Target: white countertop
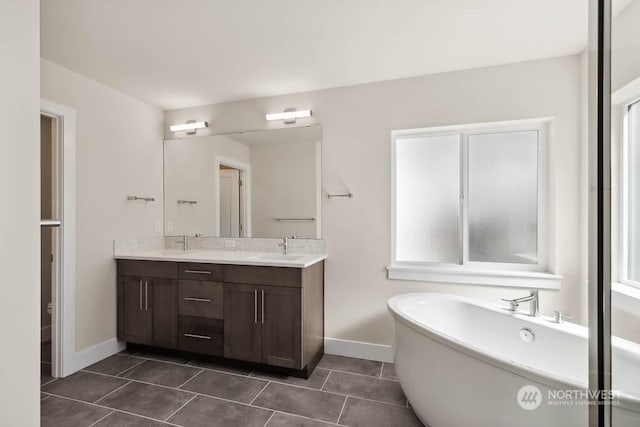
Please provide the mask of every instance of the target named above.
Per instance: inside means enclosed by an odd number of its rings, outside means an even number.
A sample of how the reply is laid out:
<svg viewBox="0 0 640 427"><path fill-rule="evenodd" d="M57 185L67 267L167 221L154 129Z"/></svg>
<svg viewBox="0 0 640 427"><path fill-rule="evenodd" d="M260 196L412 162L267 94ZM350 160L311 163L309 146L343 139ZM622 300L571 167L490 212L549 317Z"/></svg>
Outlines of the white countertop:
<svg viewBox="0 0 640 427"><path fill-rule="evenodd" d="M186 262L243 265L302 268L306 268L323 260L327 259L327 254L291 254L285 255L278 253L252 252L244 251L227 251L198 249L194 250L185 251L173 249L162 249L160 250L119 250L114 252L114 259L121 259L180 262Z"/></svg>

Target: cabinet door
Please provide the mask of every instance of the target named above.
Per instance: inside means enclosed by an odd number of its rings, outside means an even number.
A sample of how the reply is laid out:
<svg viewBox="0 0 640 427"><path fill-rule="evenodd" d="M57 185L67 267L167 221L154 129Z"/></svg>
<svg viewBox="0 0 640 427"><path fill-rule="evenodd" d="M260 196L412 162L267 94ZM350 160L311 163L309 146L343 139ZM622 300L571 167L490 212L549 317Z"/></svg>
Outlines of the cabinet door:
<svg viewBox="0 0 640 427"><path fill-rule="evenodd" d="M150 322L149 343L155 346L172 349L177 348L177 292L177 281L172 279L162 279L154 278L152 279L146 279L146 299L143 304L147 309L150 314Z"/></svg>
<svg viewBox="0 0 640 427"><path fill-rule="evenodd" d="M301 289L297 288L273 286L262 286L260 292L261 301L260 314L260 322L262 326L262 362L271 365L299 369L303 368L302 362L301 325Z"/></svg>
<svg viewBox="0 0 640 427"><path fill-rule="evenodd" d="M259 310L260 286L224 283L224 357L255 362L261 362L261 325L259 321Z"/></svg>
<svg viewBox="0 0 640 427"><path fill-rule="evenodd" d="M120 293L119 297L120 311L120 319L121 323L120 327L121 335L119 338L130 343L144 344L148 344L148 313L145 309L144 303L145 295L145 282L143 278L131 276L120 276Z"/></svg>

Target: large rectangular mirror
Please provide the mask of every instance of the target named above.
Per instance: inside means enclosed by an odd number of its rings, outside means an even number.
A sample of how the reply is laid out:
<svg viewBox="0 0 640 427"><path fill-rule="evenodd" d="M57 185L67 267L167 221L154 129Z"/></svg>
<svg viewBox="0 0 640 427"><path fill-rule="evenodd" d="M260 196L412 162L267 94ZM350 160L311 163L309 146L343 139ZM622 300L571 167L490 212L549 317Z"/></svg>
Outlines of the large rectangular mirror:
<svg viewBox="0 0 640 427"><path fill-rule="evenodd" d="M223 237L279 237L320 238L321 192L321 126L312 126L164 140L164 201L165 235L195 235Z"/></svg>

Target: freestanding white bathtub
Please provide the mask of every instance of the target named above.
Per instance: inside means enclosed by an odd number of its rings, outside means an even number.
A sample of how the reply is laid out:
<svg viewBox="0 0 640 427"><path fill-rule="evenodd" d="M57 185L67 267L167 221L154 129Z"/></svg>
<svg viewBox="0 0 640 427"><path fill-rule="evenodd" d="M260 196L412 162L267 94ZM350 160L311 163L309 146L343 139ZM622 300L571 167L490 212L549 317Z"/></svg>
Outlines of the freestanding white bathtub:
<svg viewBox="0 0 640 427"><path fill-rule="evenodd" d="M426 293L397 295L388 301L388 306L395 319L396 330L394 363L402 388L416 413L428 427L468 427L490 426L583 427L588 425L588 401L583 394L588 382L588 329L572 323L555 324L547 317L532 318L524 314L515 314L498 305L450 295ZM639 427L640 421L640 344L613 337L612 365L614 390L622 391L613 410L614 427ZM535 397L523 402L524 392L540 391L539 407ZM533 342L525 342L533 333Z"/></svg>

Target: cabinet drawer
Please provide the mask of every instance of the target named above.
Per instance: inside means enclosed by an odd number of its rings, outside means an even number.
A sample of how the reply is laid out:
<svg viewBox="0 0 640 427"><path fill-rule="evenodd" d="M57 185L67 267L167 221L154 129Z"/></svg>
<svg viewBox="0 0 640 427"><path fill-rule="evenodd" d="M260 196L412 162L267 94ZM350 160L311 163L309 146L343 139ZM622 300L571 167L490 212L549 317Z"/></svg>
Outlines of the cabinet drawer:
<svg viewBox="0 0 640 427"><path fill-rule="evenodd" d="M224 282L234 283L264 285L291 287L301 287L301 273L302 269L298 268L276 267L228 265L225 271Z"/></svg>
<svg viewBox="0 0 640 427"><path fill-rule="evenodd" d="M214 282L187 280L180 280L178 292L178 313L181 315L221 319L223 318L223 287L222 283Z"/></svg>
<svg viewBox="0 0 640 427"><path fill-rule="evenodd" d="M173 262L159 261L120 260L118 260L117 266L119 275L143 277L163 278L174 279L178 277L177 264Z"/></svg>
<svg viewBox="0 0 640 427"><path fill-rule="evenodd" d="M212 281L214 282L223 281L223 276L224 266L217 264L187 263L179 263L179 279L202 281Z"/></svg>
<svg viewBox="0 0 640 427"><path fill-rule="evenodd" d="M216 356L222 356L224 352L223 333L224 329L222 320L207 319L195 317L179 316L179 330L178 345L180 350L187 351Z"/></svg>

